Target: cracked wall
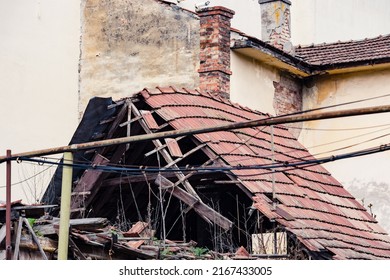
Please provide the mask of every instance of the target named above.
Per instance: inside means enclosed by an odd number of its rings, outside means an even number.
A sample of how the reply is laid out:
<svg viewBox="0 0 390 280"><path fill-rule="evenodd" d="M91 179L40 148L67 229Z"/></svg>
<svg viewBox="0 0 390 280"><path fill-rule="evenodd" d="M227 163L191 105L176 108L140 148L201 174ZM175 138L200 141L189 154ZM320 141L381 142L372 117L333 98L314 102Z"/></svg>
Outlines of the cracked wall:
<svg viewBox="0 0 390 280"><path fill-rule="evenodd" d="M80 45L81 51L79 67L79 111L81 115L90 98L94 96L120 98L128 96L147 87L174 85L178 87L198 88L199 79L197 71L199 67L199 20L196 15L176 7L172 7L153 0L120 0L116 1L104 0L83 0L81 8L81 40Z"/></svg>

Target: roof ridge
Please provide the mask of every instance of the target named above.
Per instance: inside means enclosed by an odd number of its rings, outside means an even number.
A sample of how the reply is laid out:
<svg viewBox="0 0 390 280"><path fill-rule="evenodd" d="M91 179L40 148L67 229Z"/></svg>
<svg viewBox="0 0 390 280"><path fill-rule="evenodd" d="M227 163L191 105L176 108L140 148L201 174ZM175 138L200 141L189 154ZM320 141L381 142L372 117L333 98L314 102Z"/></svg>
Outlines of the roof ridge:
<svg viewBox="0 0 390 280"><path fill-rule="evenodd" d="M381 38L385 38L389 37L390 39L390 33L388 34L381 34L375 37L373 37L361 39L353 40L355 39L345 40L340 40L333 42L326 42L320 43L314 44L316 43L306 44L299 44L295 46L296 50L299 49L303 49L317 47L321 47L325 46L343 44L356 43L360 43L370 41L374 41Z"/></svg>
<svg viewBox="0 0 390 280"><path fill-rule="evenodd" d="M153 87L147 87L137 93L144 95L143 96L148 99L148 95L169 94L179 93L182 94L199 95L208 98L212 99L215 101L229 105L239 109L247 111L258 115L270 117L269 113L264 113L254 109L252 109L246 106L243 106L236 102L232 102L230 99L225 97L218 94L214 94L210 92L197 89L189 89L184 87L180 88L173 86L165 86L163 87L159 86Z"/></svg>
<svg viewBox="0 0 390 280"><path fill-rule="evenodd" d="M168 0L155 0L155 1L160 3L161 4L166 5L172 7L176 9L179 9L188 13L194 16L198 17L198 15L197 13L193 11L182 7L178 5L178 4Z"/></svg>

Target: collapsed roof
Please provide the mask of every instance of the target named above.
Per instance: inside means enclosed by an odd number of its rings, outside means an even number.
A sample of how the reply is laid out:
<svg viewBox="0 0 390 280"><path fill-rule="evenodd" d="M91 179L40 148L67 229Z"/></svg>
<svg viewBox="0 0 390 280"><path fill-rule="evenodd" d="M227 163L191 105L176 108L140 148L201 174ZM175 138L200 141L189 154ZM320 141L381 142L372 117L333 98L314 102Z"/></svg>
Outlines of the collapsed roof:
<svg viewBox="0 0 390 280"><path fill-rule="evenodd" d="M93 217L105 217L115 224L126 227L137 221L148 221L163 238L196 240L200 245L226 250L242 246L251 247L250 235L277 231L288 233L289 255L293 255L292 248L299 248L302 257L320 259L375 259L390 258L390 238L377 222L349 192L320 165L304 165L300 167L290 167L288 163L315 159L282 125L272 127L257 127L215 132L112 146L74 153L75 164L87 164L93 167L75 169L73 175L74 183L72 197L72 218ZM233 104L229 100L192 90L159 87L154 89L146 89L131 97L115 102L108 98L93 98L88 105L83 118L70 144L166 131L207 127L270 117L259 112ZM61 189L61 168L58 168L43 198L43 202L50 204L58 203ZM285 167L277 168L273 173L270 167L273 163L284 163ZM266 169L260 167L268 165Z"/></svg>

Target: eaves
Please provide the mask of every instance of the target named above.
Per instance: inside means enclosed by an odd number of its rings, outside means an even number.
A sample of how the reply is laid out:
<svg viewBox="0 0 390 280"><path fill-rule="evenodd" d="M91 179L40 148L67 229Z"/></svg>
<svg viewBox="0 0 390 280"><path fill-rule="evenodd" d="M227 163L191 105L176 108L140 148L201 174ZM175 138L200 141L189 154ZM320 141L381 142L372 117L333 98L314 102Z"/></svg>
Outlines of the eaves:
<svg viewBox="0 0 390 280"><path fill-rule="evenodd" d="M375 59L354 61L340 63L310 64L303 59L285 52L254 37L244 37L232 39L231 48L232 51L251 57L266 64L288 72L302 78L306 78L311 76L325 74L337 74L354 72L372 70L390 69L390 57L387 57Z"/></svg>
<svg viewBox="0 0 390 280"><path fill-rule="evenodd" d="M241 39L232 39L231 49L235 52L254 58L266 64L288 72L296 75L302 77L309 77L309 76L318 74L322 71L317 66L313 66L301 59L287 53L262 41L255 38L245 38Z"/></svg>

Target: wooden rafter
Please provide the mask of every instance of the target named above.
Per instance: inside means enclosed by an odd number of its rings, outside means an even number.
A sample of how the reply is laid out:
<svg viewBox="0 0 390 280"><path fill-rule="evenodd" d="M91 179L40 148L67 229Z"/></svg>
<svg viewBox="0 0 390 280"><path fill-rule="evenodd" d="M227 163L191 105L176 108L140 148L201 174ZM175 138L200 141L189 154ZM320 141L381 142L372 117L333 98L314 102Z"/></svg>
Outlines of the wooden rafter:
<svg viewBox="0 0 390 280"><path fill-rule="evenodd" d="M87 169L83 174L73 189L72 195L71 212L71 218L81 217L82 213L93 199L100 188L102 181L107 177L107 173L100 169ZM110 163L117 163L122 157L126 150L126 144L123 144L116 147L116 149L110 159L103 156L109 149L108 147L100 149L100 153L96 153L92 161L92 166L106 166ZM107 138L111 138L128 112L128 105L123 105L119 111L108 132L106 135Z"/></svg>
<svg viewBox="0 0 390 280"><path fill-rule="evenodd" d="M159 175L155 182L156 184L165 189L169 192L174 196L186 204L196 212L202 217L206 217L206 221L210 221L215 224L228 231L232 226L233 223L228 219L204 203L181 188L174 186L174 183L169 180L161 175Z"/></svg>
<svg viewBox="0 0 390 280"><path fill-rule="evenodd" d="M85 170L83 174L77 183L73 190L72 194L73 194L72 198L71 209L72 212L71 217L79 216L78 210L82 210L86 199L88 199L92 192L92 189L96 187L96 183L99 181L100 177L104 170L98 169L88 169L90 170ZM110 161L106 158L99 154L96 154L92 162L92 165L100 166L107 165Z"/></svg>
<svg viewBox="0 0 390 280"><path fill-rule="evenodd" d="M161 169L166 169L171 167L175 165L182 160L192 154L203 148L206 144L202 144L198 146L197 146L186 153L181 157L169 163Z"/></svg>
<svg viewBox="0 0 390 280"><path fill-rule="evenodd" d="M163 145L160 140L152 140L156 148L160 148L159 152L161 153L165 160L168 164L174 161L169 153L166 148L161 148ZM187 191L198 199L200 200L199 196L189 182L186 179L182 181L182 184ZM149 128L146 123L143 119L138 120L146 133L152 133L152 132ZM133 103L130 103L133 112L136 117L142 116L142 114L141 113ZM181 171L177 171L175 174L179 180L184 178L185 176ZM178 168L177 164L173 164L172 167L174 168Z"/></svg>
<svg viewBox="0 0 390 280"><path fill-rule="evenodd" d="M160 147L156 148L149 152L145 154L145 157L147 157L167 147L167 144L164 144ZM177 142L182 139L186 137L185 136L181 136L181 137L174 138L176 141Z"/></svg>
<svg viewBox="0 0 390 280"><path fill-rule="evenodd" d="M102 187L113 187L121 185L126 185L134 183L138 183L148 181L152 181L156 179L158 175L158 173L147 173L139 175L124 176L107 179L103 180ZM197 177L204 176L204 175L198 172L194 171L183 171L182 173L184 174L186 179L188 179L195 176ZM175 172L164 172L163 174L167 179L177 178L177 176ZM221 173L218 171L214 172L207 172L207 175L210 176ZM204 165L200 165L202 166L206 166L208 164ZM175 184L176 185L177 181Z"/></svg>
<svg viewBox="0 0 390 280"><path fill-rule="evenodd" d="M253 195L244 185L241 179L238 178L232 174L231 175L228 171L226 174L226 176L230 178L232 182L234 182L247 196L251 198ZM221 166L225 166L226 164L221 160L219 155L215 154L208 146L205 146L202 150L210 159L210 160L214 162L218 162Z"/></svg>

